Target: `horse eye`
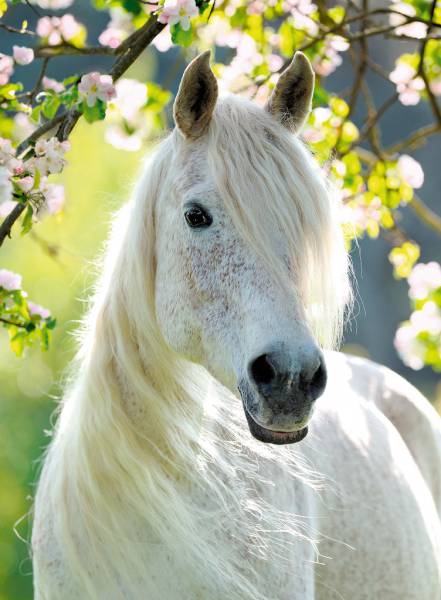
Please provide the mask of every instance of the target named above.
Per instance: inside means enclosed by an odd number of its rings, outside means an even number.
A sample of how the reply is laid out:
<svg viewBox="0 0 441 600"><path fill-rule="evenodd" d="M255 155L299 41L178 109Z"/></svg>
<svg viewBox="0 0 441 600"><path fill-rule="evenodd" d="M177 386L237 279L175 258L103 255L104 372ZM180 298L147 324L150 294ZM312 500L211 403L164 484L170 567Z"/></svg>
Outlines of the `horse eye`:
<svg viewBox="0 0 441 600"><path fill-rule="evenodd" d="M198 228L209 227L212 222L212 216L201 207L197 205L194 205L185 211L185 218L189 226L193 228Z"/></svg>

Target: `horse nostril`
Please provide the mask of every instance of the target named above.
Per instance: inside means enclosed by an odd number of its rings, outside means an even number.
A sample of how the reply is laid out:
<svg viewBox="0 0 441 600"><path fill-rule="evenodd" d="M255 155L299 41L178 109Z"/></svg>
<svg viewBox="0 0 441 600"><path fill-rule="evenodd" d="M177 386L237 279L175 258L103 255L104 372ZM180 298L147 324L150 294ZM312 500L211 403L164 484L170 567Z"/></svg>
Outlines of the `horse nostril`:
<svg viewBox="0 0 441 600"><path fill-rule="evenodd" d="M327 380L327 374L326 369L322 361L314 374L312 379L310 383L310 390L312 397L313 395L314 400L318 398L323 392L325 388Z"/></svg>
<svg viewBox="0 0 441 600"><path fill-rule="evenodd" d="M251 374L254 381L257 385L268 384L272 382L276 375L276 373L273 367L268 360L267 356L268 355L264 354L255 359L251 365Z"/></svg>

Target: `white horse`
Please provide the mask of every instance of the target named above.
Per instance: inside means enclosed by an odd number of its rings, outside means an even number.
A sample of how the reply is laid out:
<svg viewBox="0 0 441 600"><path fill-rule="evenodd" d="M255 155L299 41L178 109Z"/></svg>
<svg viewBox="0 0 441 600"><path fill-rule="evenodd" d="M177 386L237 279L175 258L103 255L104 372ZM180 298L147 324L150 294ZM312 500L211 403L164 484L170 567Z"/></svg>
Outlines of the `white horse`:
<svg viewBox="0 0 441 600"><path fill-rule="evenodd" d="M299 53L280 79L265 110L235 96L217 101L217 84L206 52L194 60L185 71L174 107L176 128L152 157L131 202L116 220L101 281L84 329L80 351L44 465L36 498L33 543L36 599L41 600L97 599L102 600L438 600L441 596L441 545L440 420L427 401L402 378L371 362L321 350L338 342L344 307L349 298L348 263L332 195L316 165L296 136L310 109L314 75L306 58Z"/></svg>

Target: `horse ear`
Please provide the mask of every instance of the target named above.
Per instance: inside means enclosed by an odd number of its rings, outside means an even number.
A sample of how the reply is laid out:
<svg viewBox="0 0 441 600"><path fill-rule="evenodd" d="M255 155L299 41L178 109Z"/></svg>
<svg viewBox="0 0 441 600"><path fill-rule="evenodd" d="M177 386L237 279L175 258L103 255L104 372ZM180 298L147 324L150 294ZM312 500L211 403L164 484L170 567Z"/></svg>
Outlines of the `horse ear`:
<svg viewBox="0 0 441 600"><path fill-rule="evenodd" d="M306 56L300 52L296 52L290 65L281 75L269 99L265 108L277 118L284 125L296 133L301 129L307 118L311 109L312 98L314 89L314 73L310 63Z"/></svg>
<svg viewBox="0 0 441 600"><path fill-rule="evenodd" d="M210 59L210 51L206 51L195 58L187 67L182 78L173 108L175 122L178 128L185 137L191 139L197 139L203 134L210 121L218 96L218 87L216 79L209 65Z"/></svg>

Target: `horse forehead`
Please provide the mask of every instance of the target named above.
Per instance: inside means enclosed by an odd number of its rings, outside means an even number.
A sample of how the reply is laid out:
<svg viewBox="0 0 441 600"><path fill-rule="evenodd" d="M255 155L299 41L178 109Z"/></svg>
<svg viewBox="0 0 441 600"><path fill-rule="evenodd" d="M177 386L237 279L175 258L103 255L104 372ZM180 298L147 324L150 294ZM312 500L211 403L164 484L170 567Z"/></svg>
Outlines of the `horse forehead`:
<svg viewBox="0 0 441 600"><path fill-rule="evenodd" d="M208 153L206 141L202 140L201 141L189 142L179 156L176 171L178 175L178 186L184 192L196 187L209 186L211 179L208 166L207 152Z"/></svg>

